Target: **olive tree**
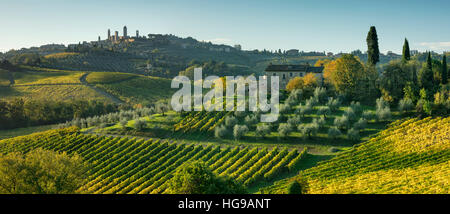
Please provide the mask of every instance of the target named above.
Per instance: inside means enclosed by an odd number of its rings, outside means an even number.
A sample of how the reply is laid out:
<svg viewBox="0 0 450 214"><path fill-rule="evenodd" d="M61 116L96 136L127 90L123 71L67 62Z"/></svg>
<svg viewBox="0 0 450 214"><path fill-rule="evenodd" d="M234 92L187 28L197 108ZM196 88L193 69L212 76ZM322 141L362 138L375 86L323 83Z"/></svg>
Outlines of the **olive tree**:
<svg viewBox="0 0 450 214"><path fill-rule="evenodd" d="M242 138L249 130L247 126L245 125L235 125L233 129L233 135L236 140L238 140Z"/></svg>
<svg viewBox="0 0 450 214"><path fill-rule="evenodd" d="M263 137L264 139L265 136L270 134L271 132L271 126L269 124L265 123L262 123L257 125L255 134L260 137Z"/></svg>

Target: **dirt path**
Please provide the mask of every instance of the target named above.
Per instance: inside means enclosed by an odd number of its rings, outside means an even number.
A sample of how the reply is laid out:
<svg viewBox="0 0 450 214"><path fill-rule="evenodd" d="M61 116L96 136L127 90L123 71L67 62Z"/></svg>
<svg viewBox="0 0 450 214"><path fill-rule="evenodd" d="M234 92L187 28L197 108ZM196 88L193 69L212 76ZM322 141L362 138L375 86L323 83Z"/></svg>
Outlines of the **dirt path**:
<svg viewBox="0 0 450 214"><path fill-rule="evenodd" d="M88 72L84 74L80 77L80 83L94 90L100 94L101 94L106 97L110 98L114 103L120 104L124 104L125 102L121 100L117 97L101 89L100 89L93 85L88 83L86 80L87 75L91 74Z"/></svg>

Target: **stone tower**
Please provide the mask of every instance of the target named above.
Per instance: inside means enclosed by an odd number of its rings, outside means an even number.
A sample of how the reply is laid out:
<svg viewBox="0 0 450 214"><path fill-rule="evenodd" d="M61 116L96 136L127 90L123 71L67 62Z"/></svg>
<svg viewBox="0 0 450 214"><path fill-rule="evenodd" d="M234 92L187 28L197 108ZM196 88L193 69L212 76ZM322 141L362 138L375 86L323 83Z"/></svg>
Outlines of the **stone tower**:
<svg viewBox="0 0 450 214"><path fill-rule="evenodd" d="M116 31L115 30L114 41L118 41L119 39L119 33L120 32Z"/></svg>
<svg viewBox="0 0 450 214"><path fill-rule="evenodd" d="M136 38L139 38L139 30L136 30Z"/></svg>
<svg viewBox="0 0 450 214"><path fill-rule="evenodd" d="M127 36L127 28L125 25L123 28L123 36L126 40Z"/></svg>
<svg viewBox="0 0 450 214"><path fill-rule="evenodd" d="M107 35L108 33L107 37L107 40L111 40L111 32L109 28L108 31Z"/></svg>

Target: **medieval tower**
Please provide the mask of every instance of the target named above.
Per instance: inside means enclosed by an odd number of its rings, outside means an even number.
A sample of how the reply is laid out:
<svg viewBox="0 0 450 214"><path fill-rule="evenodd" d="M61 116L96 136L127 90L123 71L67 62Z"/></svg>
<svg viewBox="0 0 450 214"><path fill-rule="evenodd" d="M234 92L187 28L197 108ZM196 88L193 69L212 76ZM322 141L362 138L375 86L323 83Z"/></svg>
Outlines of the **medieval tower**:
<svg viewBox="0 0 450 214"><path fill-rule="evenodd" d="M125 25L123 28L123 37L125 40L128 36L127 35L127 28Z"/></svg>

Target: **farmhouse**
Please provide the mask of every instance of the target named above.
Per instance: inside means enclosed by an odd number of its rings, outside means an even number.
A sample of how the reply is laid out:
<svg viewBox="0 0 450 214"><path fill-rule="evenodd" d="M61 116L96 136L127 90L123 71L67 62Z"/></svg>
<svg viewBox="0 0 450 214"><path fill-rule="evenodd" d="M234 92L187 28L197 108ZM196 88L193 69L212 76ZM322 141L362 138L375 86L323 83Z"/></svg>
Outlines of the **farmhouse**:
<svg viewBox="0 0 450 214"><path fill-rule="evenodd" d="M322 66L317 67L315 66L311 66L307 64L297 65L274 65L270 64L265 70L265 74L267 77L272 76L278 76L280 81L280 89L284 89L289 81L294 78L297 77L302 77L306 75L308 73L313 73L316 77L320 86L323 82L323 71L324 67Z"/></svg>

